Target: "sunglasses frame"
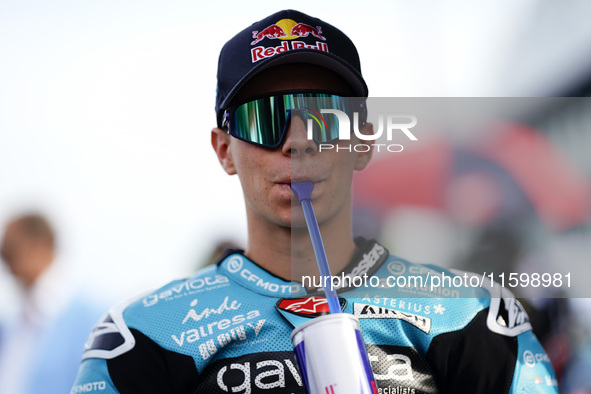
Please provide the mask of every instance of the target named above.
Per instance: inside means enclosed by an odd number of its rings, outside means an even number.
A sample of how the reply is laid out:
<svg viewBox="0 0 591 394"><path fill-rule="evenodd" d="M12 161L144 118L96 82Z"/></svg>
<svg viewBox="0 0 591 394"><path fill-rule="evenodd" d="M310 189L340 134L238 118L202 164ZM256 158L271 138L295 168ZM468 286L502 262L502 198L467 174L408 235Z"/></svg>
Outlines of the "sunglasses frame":
<svg viewBox="0 0 591 394"><path fill-rule="evenodd" d="M222 123L222 127L227 133L240 140L254 145L260 147L268 149L275 149L282 145L286 135L289 124L291 121L291 113L294 109L303 111L308 110L317 113L314 109L302 108L288 109L284 126L279 139L277 143L272 145L259 143L243 137L239 135L231 130L231 120L236 110L241 106L248 103L262 99L274 97L279 97L289 95L312 94L318 94L334 96L345 99L359 99L358 103L353 101L352 107L360 112L360 126L365 125L367 116L366 97L354 97L344 96L340 93L331 91L323 90L304 89L300 90L291 90L279 91L257 96L230 106L224 111ZM334 142L339 137L333 139L324 141L319 141L314 137L315 144ZM310 96L303 99L310 99L314 100L319 97Z"/></svg>

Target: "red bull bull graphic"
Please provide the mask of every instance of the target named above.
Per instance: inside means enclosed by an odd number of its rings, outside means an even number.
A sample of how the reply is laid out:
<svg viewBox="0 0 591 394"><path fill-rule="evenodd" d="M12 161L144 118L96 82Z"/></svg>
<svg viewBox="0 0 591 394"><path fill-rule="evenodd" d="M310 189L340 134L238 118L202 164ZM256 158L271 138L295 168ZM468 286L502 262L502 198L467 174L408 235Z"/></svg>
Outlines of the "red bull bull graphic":
<svg viewBox="0 0 591 394"><path fill-rule="evenodd" d="M295 39L308 37L310 35L322 41L326 41L326 39L322 34L322 29L320 25L315 27L289 19L283 19L259 31L253 31L253 40L250 45L255 45L265 39L273 40L278 39L284 41L278 46L270 47L258 46L251 49L251 58L253 63L286 51L298 49L311 49L329 52L327 43L318 41L314 44L308 44L302 41L295 41Z"/></svg>
<svg viewBox="0 0 591 394"><path fill-rule="evenodd" d="M290 34L292 36L306 37L310 34L319 39L325 41L326 39L321 35L322 31L320 26L313 27L303 23L299 23L293 27Z"/></svg>
<svg viewBox="0 0 591 394"><path fill-rule="evenodd" d="M265 38L274 39L287 36L284 30L276 24L273 24L260 32L256 31L253 31L253 38L256 38L250 45L254 45L256 44Z"/></svg>

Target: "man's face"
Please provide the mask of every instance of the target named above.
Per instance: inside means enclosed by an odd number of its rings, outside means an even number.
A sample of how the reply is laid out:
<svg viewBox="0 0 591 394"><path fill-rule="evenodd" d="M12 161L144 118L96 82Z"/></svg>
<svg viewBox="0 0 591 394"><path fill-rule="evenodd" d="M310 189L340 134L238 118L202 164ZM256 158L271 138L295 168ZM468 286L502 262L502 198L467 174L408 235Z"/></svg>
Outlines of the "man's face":
<svg viewBox="0 0 591 394"><path fill-rule="evenodd" d="M5 264L15 277L26 285L31 284L45 260L48 253L47 249L42 242L29 239L24 234L18 223L11 223L6 229L0 248L0 256Z"/></svg>
<svg viewBox="0 0 591 394"><path fill-rule="evenodd" d="M290 187L291 182L313 181L314 185L312 200L319 224L341 215L351 215L351 186L353 170L362 170L369 161L370 153L360 153L334 150L319 152L316 143L307 139L305 122L299 117L293 116L287 134L281 146L272 150L256 146L229 136L218 129L212 136L212 142L227 173L238 175L244 192L248 219L286 227L298 228L306 225L302 211ZM242 102L250 98L273 92L291 90L312 89L338 93L348 97L352 95L350 88L341 78L324 68L308 65L285 65L266 70L249 81L241 90L235 102ZM217 150L216 135L225 140L227 144L227 149ZM353 141L346 141L348 145Z"/></svg>

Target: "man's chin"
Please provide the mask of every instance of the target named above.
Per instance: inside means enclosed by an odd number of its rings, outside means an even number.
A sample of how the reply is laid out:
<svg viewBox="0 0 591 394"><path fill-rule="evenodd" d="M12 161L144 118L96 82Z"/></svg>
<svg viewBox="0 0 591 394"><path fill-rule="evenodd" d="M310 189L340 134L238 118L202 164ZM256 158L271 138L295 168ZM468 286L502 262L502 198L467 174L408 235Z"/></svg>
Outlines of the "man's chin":
<svg viewBox="0 0 591 394"><path fill-rule="evenodd" d="M305 219L302 218L301 220L292 220L290 224L290 227L292 231L303 231L308 232L306 224Z"/></svg>
<svg viewBox="0 0 591 394"><path fill-rule="evenodd" d="M302 208L299 206L293 206L292 204L292 208L290 212L290 220L289 225L292 230L307 230L305 218Z"/></svg>

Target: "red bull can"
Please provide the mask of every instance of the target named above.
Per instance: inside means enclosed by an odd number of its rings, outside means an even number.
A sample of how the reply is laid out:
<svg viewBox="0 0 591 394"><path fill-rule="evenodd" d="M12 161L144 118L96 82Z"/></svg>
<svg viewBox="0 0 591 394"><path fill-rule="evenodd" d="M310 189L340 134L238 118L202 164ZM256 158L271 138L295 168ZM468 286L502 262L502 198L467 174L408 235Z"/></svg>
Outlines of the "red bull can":
<svg viewBox="0 0 591 394"><path fill-rule="evenodd" d="M304 383L309 394L377 394L377 386L374 379L366 349L361 333L358 319L349 314L340 313L321 316L299 326L292 332L291 339Z"/></svg>

